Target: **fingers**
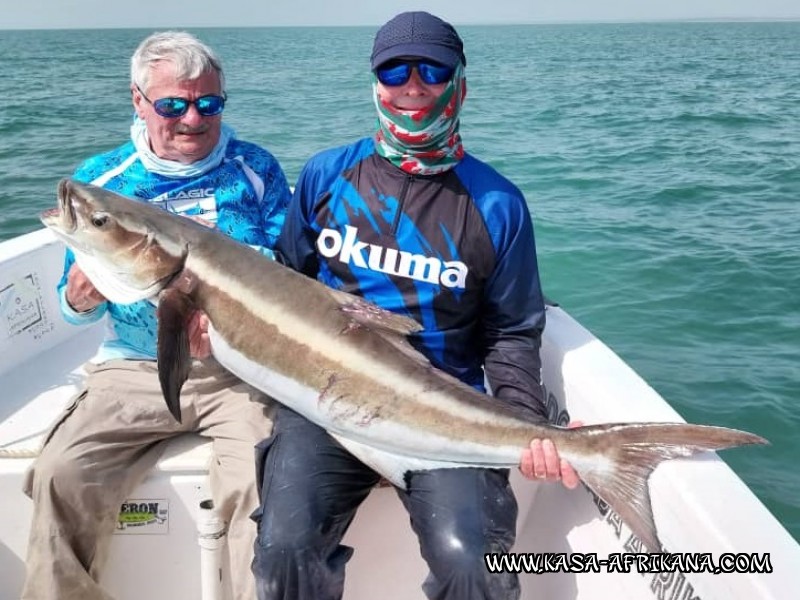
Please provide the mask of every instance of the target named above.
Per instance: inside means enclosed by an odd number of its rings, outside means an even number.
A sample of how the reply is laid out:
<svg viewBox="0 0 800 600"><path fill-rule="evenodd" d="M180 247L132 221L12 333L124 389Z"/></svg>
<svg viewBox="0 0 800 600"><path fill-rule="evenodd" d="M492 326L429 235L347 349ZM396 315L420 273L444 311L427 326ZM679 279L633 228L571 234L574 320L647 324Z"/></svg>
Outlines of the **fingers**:
<svg viewBox="0 0 800 600"><path fill-rule="evenodd" d="M578 474L566 460L560 459L560 464L562 480L563 485L569 489L575 489L580 482Z"/></svg>
<svg viewBox="0 0 800 600"><path fill-rule="evenodd" d="M189 338L190 355L195 358L202 359L208 358L211 354L211 350L210 339L208 335L208 330L209 320L206 314L200 311L195 311L191 315L187 324L187 334Z"/></svg>
<svg viewBox="0 0 800 600"><path fill-rule="evenodd" d="M577 487L580 481L578 474L568 462L560 457L554 443L548 439L543 440L535 439L531 441L530 446L523 451L520 458L520 471L526 478L538 481L562 482L564 486L570 489Z"/></svg>
<svg viewBox="0 0 800 600"><path fill-rule="evenodd" d="M530 479L553 481L559 481L561 478L561 472L558 454L551 440L545 440L535 439L531 441L529 448L523 451L520 460L520 469L524 476Z"/></svg>
<svg viewBox="0 0 800 600"><path fill-rule="evenodd" d="M544 477L549 480L556 481L560 480L561 476L560 461L559 456L552 441L548 439L546 439L541 442L544 461L544 466L545 470Z"/></svg>
<svg viewBox="0 0 800 600"><path fill-rule="evenodd" d="M68 274L67 284L65 292L67 302L72 308L78 312L86 312L94 308L106 300L106 299L95 287L77 264L73 264Z"/></svg>
<svg viewBox="0 0 800 600"><path fill-rule="evenodd" d="M214 223L208 220L198 216L194 215L184 215L185 217L190 219L206 227L213 229L217 226Z"/></svg>
<svg viewBox="0 0 800 600"><path fill-rule="evenodd" d="M520 461L520 470L524 477L534 480L535 476L533 458L532 452L530 448L526 448L528 449L523 450Z"/></svg>

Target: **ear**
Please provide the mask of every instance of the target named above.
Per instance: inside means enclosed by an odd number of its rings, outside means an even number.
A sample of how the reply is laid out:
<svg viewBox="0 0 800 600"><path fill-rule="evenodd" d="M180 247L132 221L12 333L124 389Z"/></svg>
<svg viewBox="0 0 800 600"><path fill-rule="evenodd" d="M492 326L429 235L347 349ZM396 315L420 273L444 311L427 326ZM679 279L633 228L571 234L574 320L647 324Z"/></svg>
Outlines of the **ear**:
<svg viewBox="0 0 800 600"><path fill-rule="evenodd" d="M140 119L144 119L144 105L146 102L142 95L134 84L131 85L132 102L137 115Z"/></svg>

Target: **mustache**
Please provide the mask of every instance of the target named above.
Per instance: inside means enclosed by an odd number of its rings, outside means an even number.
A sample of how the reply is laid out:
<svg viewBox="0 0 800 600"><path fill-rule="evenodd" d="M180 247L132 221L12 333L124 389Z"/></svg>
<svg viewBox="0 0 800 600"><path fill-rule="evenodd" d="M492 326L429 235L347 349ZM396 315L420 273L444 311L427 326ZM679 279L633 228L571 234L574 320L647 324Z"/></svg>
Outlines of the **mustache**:
<svg viewBox="0 0 800 600"><path fill-rule="evenodd" d="M183 125L176 125L175 132L179 134L202 134L207 132L210 128L210 126L205 124L197 127L191 127Z"/></svg>

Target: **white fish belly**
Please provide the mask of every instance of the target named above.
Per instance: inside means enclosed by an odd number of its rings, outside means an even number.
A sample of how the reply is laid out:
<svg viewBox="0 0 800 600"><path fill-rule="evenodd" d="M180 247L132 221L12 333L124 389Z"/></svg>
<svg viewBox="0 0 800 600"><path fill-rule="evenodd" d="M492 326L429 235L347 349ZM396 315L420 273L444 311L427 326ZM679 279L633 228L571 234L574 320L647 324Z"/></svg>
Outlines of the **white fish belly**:
<svg viewBox="0 0 800 600"><path fill-rule="evenodd" d="M359 444L364 444L378 451L411 459L405 461L414 470L462 466L500 467L517 465L522 448L494 446L439 435L383 418L351 404L322 398L320 391L279 373L269 367L249 359L230 345L213 327L209 326L209 336L214 356L227 369L246 382L335 435ZM380 461L364 460L365 463L391 463L390 457L381 457ZM396 481L396 475L391 477L381 469L375 469L392 481ZM390 470L395 474L398 468L393 466Z"/></svg>

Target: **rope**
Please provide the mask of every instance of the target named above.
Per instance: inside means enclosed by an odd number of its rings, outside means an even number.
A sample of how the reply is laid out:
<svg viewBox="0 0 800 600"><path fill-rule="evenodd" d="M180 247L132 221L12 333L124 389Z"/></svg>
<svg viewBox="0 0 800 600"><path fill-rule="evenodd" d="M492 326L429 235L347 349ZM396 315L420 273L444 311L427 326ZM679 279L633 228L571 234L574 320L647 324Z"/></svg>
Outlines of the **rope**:
<svg viewBox="0 0 800 600"><path fill-rule="evenodd" d="M13 459L24 459L35 458L39 456L42 449L44 437L48 431L48 427L41 430L10 441L5 441L0 447L0 459L8 458ZM13 448L13 446L22 446L26 442L29 444L33 443L36 444L36 448L28 447Z"/></svg>
<svg viewBox="0 0 800 600"><path fill-rule="evenodd" d="M5 458L17 459L30 458L35 458L39 456L41 450L40 448L34 449L18 449L0 448L0 459Z"/></svg>

